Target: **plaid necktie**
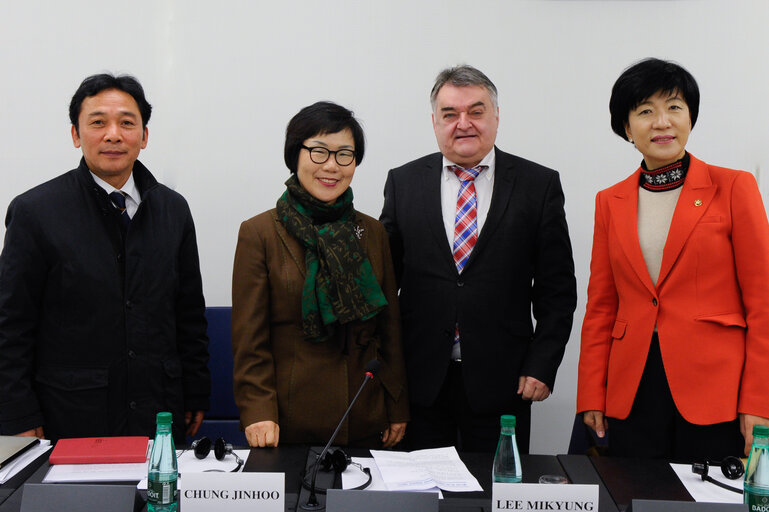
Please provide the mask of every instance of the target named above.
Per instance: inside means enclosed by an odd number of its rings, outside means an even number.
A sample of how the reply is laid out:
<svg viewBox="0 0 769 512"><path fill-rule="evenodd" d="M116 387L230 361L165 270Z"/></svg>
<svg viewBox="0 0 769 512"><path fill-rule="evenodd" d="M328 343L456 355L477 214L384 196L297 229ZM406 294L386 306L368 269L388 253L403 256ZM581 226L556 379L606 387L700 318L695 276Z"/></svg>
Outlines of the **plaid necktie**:
<svg viewBox="0 0 769 512"><path fill-rule="evenodd" d="M452 169L461 182L458 194L455 222L454 239L452 250L457 270L461 273L467 261L478 238L477 219L477 204L474 180L488 166L477 166L471 169L464 169L455 165ZM460 343L459 326L455 323L454 343Z"/></svg>
<svg viewBox="0 0 769 512"><path fill-rule="evenodd" d="M476 192L474 183L475 179L487 166L477 166L471 169L464 169L455 165L452 169L461 182L457 202L455 221L454 239L452 250L457 270L461 273L467 261L478 238L477 219L477 209Z"/></svg>
<svg viewBox="0 0 769 512"><path fill-rule="evenodd" d="M124 234L126 232L131 219L128 214L126 208L126 201L125 196L122 192L118 191L114 191L109 194L110 198L113 203L121 212L121 228Z"/></svg>

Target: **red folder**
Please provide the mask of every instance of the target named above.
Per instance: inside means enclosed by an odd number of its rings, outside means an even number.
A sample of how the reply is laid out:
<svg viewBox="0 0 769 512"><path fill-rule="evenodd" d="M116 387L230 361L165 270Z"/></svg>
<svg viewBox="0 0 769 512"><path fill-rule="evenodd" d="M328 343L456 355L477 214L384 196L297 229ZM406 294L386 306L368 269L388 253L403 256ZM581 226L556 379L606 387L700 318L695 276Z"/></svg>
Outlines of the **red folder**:
<svg viewBox="0 0 769 512"><path fill-rule="evenodd" d="M56 444L49 458L49 464L89 464L112 463L142 463L147 461L147 450L149 438L145 436L135 436L133 437L109 437L60 439Z"/></svg>

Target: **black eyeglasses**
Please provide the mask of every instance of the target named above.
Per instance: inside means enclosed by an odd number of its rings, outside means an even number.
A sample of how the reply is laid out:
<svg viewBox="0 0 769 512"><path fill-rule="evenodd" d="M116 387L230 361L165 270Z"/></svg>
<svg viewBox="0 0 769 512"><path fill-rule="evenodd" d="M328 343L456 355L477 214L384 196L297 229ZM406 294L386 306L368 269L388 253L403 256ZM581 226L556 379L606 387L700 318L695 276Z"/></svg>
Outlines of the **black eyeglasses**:
<svg viewBox="0 0 769 512"><path fill-rule="evenodd" d="M329 160L331 154L334 155L336 163L341 166L348 166L355 160L355 151L348 149L342 149L334 151L329 150L323 147L309 147L302 145L301 147L309 151L312 162L318 164L322 164Z"/></svg>

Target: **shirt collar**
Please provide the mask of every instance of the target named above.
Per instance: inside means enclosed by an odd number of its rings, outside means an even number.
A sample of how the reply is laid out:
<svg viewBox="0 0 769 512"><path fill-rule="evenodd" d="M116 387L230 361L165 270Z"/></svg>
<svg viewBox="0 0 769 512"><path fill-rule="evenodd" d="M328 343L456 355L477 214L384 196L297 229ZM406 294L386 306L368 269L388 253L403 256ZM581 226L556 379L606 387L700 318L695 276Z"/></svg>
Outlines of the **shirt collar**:
<svg viewBox="0 0 769 512"><path fill-rule="evenodd" d="M495 167L495 150L494 148L480 161L478 165L484 165L488 167L484 172L479 175L479 178L490 180L492 179ZM456 165L454 162L450 161L447 157L443 156L442 158L443 172L443 179L445 180L457 176L451 168Z"/></svg>
<svg viewBox="0 0 769 512"><path fill-rule="evenodd" d="M140 200L140 195L134 180L133 172L129 175L128 179L121 189L117 189L99 177L89 170L95 182L109 194L115 190L122 192L133 200L138 204Z"/></svg>

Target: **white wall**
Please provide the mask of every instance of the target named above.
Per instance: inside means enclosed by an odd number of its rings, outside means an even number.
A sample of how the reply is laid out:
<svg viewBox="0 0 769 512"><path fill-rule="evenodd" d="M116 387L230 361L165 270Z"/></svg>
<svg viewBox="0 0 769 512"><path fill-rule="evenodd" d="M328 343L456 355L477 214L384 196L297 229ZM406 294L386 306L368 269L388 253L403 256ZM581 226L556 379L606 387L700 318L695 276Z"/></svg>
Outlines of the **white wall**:
<svg viewBox="0 0 769 512"><path fill-rule="evenodd" d="M534 407L533 452L557 453L566 451L574 412L578 347L588 273L595 193L627 176L640 163L640 154L610 131L607 105L612 83L624 68L642 57L653 56L679 61L696 76L702 91L700 118L687 146L693 154L715 164L754 171L769 164L769 3L764 0L494 0L284 1L135 1L121 3L74 0L56 2L0 0L0 211L4 212L14 195L76 166L80 153L72 147L67 112L69 99L84 76L105 70L133 73L141 80L154 107L148 147L140 158L159 178L187 197L196 220L207 304L230 305L231 267L239 222L273 206L288 175L282 160L283 133L288 119L303 106L327 98L353 109L365 125L369 150L353 184L356 208L378 217L387 169L437 149L431 128L428 94L437 71L452 64L468 63L482 69L500 88L500 129L497 142L501 148L560 170L574 250L580 298L571 339L552 398ZM769 183L761 181L764 196Z"/></svg>

